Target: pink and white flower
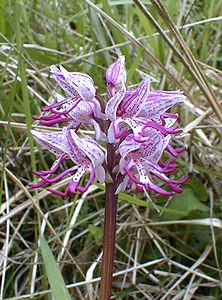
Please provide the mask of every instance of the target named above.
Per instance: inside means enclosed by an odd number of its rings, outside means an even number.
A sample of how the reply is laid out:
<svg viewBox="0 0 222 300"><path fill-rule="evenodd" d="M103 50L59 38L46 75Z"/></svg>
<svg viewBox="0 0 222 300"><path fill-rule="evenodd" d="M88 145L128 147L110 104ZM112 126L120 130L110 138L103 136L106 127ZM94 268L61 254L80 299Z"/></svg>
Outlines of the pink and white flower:
<svg viewBox="0 0 222 300"><path fill-rule="evenodd" d="M79 99L71 98L66 99L58 93L57 98L58 102L48 107L43 111L49 111L51 114L41 116L40 118L33 118L34 120L38 120L42 125L50 126L61 123L69 123L69 127L74 128L77 132L81 125L91 125L94 127L96 140L101 140L103 136L101 129L95 118L96 113L95 111L95 107L94 103L85 101L80 101Z"/></svg>
<svg viewBox="0 0 222 300"><path fill-rule="evenodd" d="M43 171L35 172L41 179L40 183L30 184L30 188L37 188L42 187L48 184L56 183L69 174L73 173L75 172L70 183L64 192L56 191L49 188L46 188L54 194L64 197L68 196L70 194L74 194L78 192L83 192L87 190L95 177L100 183L104 183L105 177L105 172L102 165L104 161L104 154L97 142L90 138L84 138L80 139L73 129L63 128L62 132L43 132L32 130L32 134L36 141L45 149L56 155L57 159L56 159L49 171ZM54 177L53 176L59 168L61 164L66 159L71 160L75 165ZM90 177L85 187L78 186L81 179L85 173L89 173Z"/></svg>
<svg viewBox="0 0 222 300"><path fill-rule="evenodd" d="M95 97L96 93L96 90L93 79L88 75L83 73L77 72L68 72L64 67L60 66L60 69L55 66L51 66L50 70L52 75L57 82L60 86L69 96L70 97L76 101L76 103L81 100L93 103L95 106L95 115L98 117L102 116L101 115L101 109L100 105L98 101Z"/></svg>
<svg viewBox="0 0 222 300"><path fill-rule="evenodd" d="M50 133L46 132L32 131L33 136L42 147L55 154L57 158L50 170L35 172L42 180L38 183L29 185L36 188L57 182L68 175L73 174L71 181L64 192L57 191L47 188L54 194L65 197L71 194L86 191L95 177L99 182L104 183L105 177L110 179L115 171L118 177L112 179L118 192L123 191L134 183L137 190L151 190L161 195L168 196L182 192L179 186L185 182L187 177L177 180L167 174L175 172L177 168L174 160L186 149L183 147L175 149L170 144L173 135L177 134L181 131L175 123L179 118L178 114L173 114L166 111L175 105L184 101L185 97L181 91L150 91L151 78L146 76L135 90L126 90L126 78L125 59L122 55L116 62L109 66L106 72L107 97L109 102L104 102L101 96L96 95L96 89L92 78L86 74L75 72L68 72L64 67L51 66L51 73L63 90L68 94L67 99L57 93L57 102L42 109L43 115L39 118L34 118L44 125L50 126L61 123L69 123L62 131ZM112 164L108 164L104 154L97 142L90 138L78 138L77 131L83 125L90 125L94 127L96 140L104 140L104 135L108 144L112 144L114 156ZM64 159L72 160L73 166L57 175L55 175ZM85 173L89 173L89 180L84 188L78 184ZM170 157L165 163L161 158L164 152ZM159 181L168 186L169 191L163 188ZM108 165L113 167L110 171ZM107 172L105 173L104 166Z"/></svg>
<svg viewBox="0 0 222 300"><path fill-rule="evenodd" d="M164 137L161 133L151 130L149 136L146 137L146 141L142 143L135 141L133 134L128 135L124 141L120 145L118 151L121 157L119 167L120 172L124 177L123 181L118 188L118 192L125 190L130 181L135 184L138 190L146 189L147 191L152 190L161 195L166 196L172 196L174 192L181 193L183 190L178 187L187 180L187 176L183 177L182 179L177 181L167 177L166 174L175 171L177 167L174 163L175 158L171 158L165 163L161 162L161 157L165 149L169 146L170 136ZM168 185L171 191L166 191L154 181L157 178Z"/></svg>

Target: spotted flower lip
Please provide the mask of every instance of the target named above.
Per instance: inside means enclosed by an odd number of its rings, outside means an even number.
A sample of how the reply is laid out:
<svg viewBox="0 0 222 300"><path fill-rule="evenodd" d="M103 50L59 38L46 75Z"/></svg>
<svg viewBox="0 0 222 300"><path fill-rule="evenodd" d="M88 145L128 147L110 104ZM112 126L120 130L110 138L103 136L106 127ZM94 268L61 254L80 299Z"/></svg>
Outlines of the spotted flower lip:
<svg viewBox="0 0 222 300"><path fill-rule="evenodd" d="M174 164L175 158L170 158L165 164L160 160L163 153L166 148L169 147L170 140L170 136L164 137L161 133L153 131L154 132L147 137L147 140L142 143L136 142L132 134L128 135L126 139L121 143L118 150L121 157L119 165L121 174L124 175L124 179L118 188L118 192L124 190L129 183L130 182L134 183L139 191L144 187L147 191L152 190L163 196L172 196L174 192L181 193L182 189L178 186L186 182L188 176L184 176L181 180L175 180L166 176L166 173L174 172L178 166ZM155 177L159 179L169 187L170 191L165 190L154 182Z"/></svg>
<svg viewBox="0 0 222 300"><path fill-rule="evenodd" d="M63 128L62 132L48 133L50 132L41 132L32 130L32 134L36 141L44 148L55 154L57 158L50 169L51 170L45 171L33 172L41 178L41 182L29 184L31 188L37 188L45 186L47 184L52 184L57 182L69 174L75 172L70 183L64 192L57 191L50 188L46 189L58 196L66 197L70 194L75 194L78 192L84 192L87 190L94 179L96 177L99 182L103 183L105 179L105 172L102 165L104 161L104 153L96 142L90 138L84 138L80 139L73 129ZM54 177L53 176L59 168L61 164L65 159L71 160L75 165L62 172ZM80 180L87 171L90 175L89 179L85 187L81 187L79 184Z"/></svg>
<svg viewBox="0 0 222 300"><path fill-rule="evenodd" d="M99 117L101 116L101 109L100 105L98 101L95 97L96 93L96 90L93 79L88 75L83 73L77 72L71 72L67 71L64 67L60 66L60 69L53 65L50 68L51 73L54 78L63 90L68 93L68 95L72 98L90 102L94 103L96 116Z"/></svg>

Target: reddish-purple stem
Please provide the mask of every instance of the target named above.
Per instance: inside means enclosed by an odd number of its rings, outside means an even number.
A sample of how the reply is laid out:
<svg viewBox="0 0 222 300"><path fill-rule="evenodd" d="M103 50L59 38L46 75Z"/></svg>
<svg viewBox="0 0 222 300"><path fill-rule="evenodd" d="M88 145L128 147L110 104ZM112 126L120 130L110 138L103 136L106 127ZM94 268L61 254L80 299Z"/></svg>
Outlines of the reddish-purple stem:
<svg viewBox="0 0 222 300"><path fill-rule="evenodd" d="M105 213L104 226L103 249L102 268L101 275L100 296L100 300L110 300L112 292L112 278L114 261L115 251L116 224L117 204L117 195L115 195L116 189L116 183L115 174L113 177L112 173L114 160L114 148L112 144L108 144L107 149L107 159L108 171L113 179L113 183L106 183L106 196Z"/></svg>

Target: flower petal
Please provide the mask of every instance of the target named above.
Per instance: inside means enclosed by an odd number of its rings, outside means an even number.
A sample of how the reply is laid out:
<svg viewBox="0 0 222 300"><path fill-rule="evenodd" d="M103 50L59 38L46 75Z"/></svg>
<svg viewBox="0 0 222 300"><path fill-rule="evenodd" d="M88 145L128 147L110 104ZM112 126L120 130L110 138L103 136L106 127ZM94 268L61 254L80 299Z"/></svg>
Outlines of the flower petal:
<svg viewBox="0 0 222 300"><path fill-rule="evenodd" d="M103 167L101 166L100 166L96 168L95 171L95 176L100 183L103 184L105 181L105 171Z"/></svg>
<svg viewBox="0 0 222 300"><path fill-rule="evenodd" d="M82 139L80 139L73 129L66 128L64 132L68 142L70 149L70 157L74 163L79 164L90 164L90 161L82 150L81 147Z"/></svg>
<svg viewBox="0 0 222 300"><path fill-rule="evenodd" d="M141 144L135 141L133 137L133 134L129 134L131 135L128 135L124 141L120 144L119 149L120 150L118 150L120 154L123 159L131 152L132 152L140 148Z"/></svg>
<svg viewBox="0 0 222 300"><path fill-rule="evenodd" d="M51 66L51 72L53 76L60 86L71 96L78 96L82 99L87 101L91 101L95 96L95 92L96 92L95 88L94 83L91 77L86 74L77 72L68 72L64 67L60 66L60 70L55 66Z"/></svg>
<svg viewBox="0 0 222 300"><path fill-rule="evenodd" d="M146 118L152 119L158 117L170 108L176 104L179 103L183 102L186 98L181 91L170 91L172 92L164 91L151 91L149 94L139 115Z"/></svg>
<svg viewBox="0 0 222 300"><path fill-rule="evenodd" d="M105 113L109 120L113 121L116 120L117 114L117 110L119 105L123 99L126 92L124 88L121 88L108 102L105 109Z"/></svg>
<svg viewBox="0 0 222 300"><path fill-rule="evenodd" d="M126 175L123 180L119 185L116 190L116 193L114 194L119 194L120 192L124 192L127 188L129 181L130 181L128 176Z"/></svg>
<svg viewBox="0 0 222 300"><path fill-rule="evenodd" d="M87 124L93 118L94 112L94 105L91 103L83 101L81 101L74 109L69 112L69 114L73 119L79 123L83 123Z"/></svg>
<svg viewBox="0 0 222 300"><path fill-rule="evenodd" d="M106 141L106 137L104 133L104 131L103 133L98 123L93 119L92 118L89 122L89 124L92 124L94 128L95 134L95 139L99 141Z"/></svg>
<svg viewBox="0 0 222 300"><path fill-rule="evenodd" d="M85 153L92 163L95 169L96 168L102 165L104 161L105 158L104 153L99 146L96 141L91 138L87 137L82 139L81 150Z"/></svg>
<svg viewBox="0 0 222 300"><path fill-rule="evenodd" d="M69 148L65 134L64 134L66 129L62 130L64 131L58 132L42 132L34 130L31 131L32 134L36 141L45 149L47 149L58 157L65 153L68 155L69 155Z"/></svg>
<svg viewBox="0 0 222 300"><path fill-rule="evenodd" d="M106 77L107 91L108 97L112 97L115 93L117 91L123 87L125 86L126 80L125 58L124 56L120 56L118 60L107 68L106 73Z"/></svg>
<svg viewBox="0 0 222 300"><path fill-rule="evenodd" d="M121 120L120 118L115 122L117 126L117 121L118 123L122 122L126 123L132 130L134 135L134 139L139 142L142 142L143 140L142 136L143 134L143 129L147 121L143 118L130 117L128 118L124 118Z"/></svg>
<svg viewBox="0 0 222 300"><path fill-rule="evenodd" d="M126 93L122 105L124 109L125 113L123 116L124 117L130 117L134 116L134 117L138 116L144 105L144 104L146 101L150 92L150 77L145 77L147 78L144 78L138 87L134 92Z"/></svg>
<svg viewBox="0 0 222 300"><path fill-rule="evenodd" d="M102 164L104 160L104 154L103 152L97 143L97 142L90 138L84 138L80 139L74 131L75 130L67 130L67 134L69 141L70 145L71 143L74 151L74 149L78 149L78 153L81 153L82 157L81 160L85 162L90 161L94 167L95 168L96 168Z"/></svg>
<svg viewBox="0 0 222 300"><path fill-rule="evenodd" d="M118 141L119 140L115 138L114 125L113 123L115 122L111 122L111 123L108 129L107 138L108 143L117 143Z"/></svg>

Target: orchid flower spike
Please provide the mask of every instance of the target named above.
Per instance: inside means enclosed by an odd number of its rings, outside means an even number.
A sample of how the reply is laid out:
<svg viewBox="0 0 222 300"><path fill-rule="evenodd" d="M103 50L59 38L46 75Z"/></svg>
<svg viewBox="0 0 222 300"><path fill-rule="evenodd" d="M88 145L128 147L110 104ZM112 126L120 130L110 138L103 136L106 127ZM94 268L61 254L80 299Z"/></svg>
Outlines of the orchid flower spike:
<svg viewBox="0 0 222 300"><path fill-rule="evenodd" d="M65 192L61 192L50 188L46 189L58 196L66 197L70 194L75 194L78 192L84 192L88 189L95 177L100 183L104 183L105 177L105 172L102 165L104 161L104 153L96 142L90 138L84 138L80 139L77 135L74 130L65 128L60 132L51 133L47 132L41 132L32 130L32 134L36 141L44 148L55 154L57 158L50 169L51 170L35 172L42 180L36 184L30 184L30 188L38 188L50 184L58 182L67 175L75 172ZM66 159L70 159L75 165L62 172L58 175L54 177L53 176L59 168L60 164ZM86 172L90 173L90 177L85 187L78 186L81 179Z"/></svg>
<svg viewBox="0 0 222 300"><path fill-rule="evenodd" d="M41 182L29 184L33 189L56 183L66 176L71 175L70 182L63 193L51 188L46 188L53 193L63 197L80 192L86 191L95 178L101 183L113 181L117 193L135 185L137 191L151 190L161 195L168 196L182 192L180 185L187 180L186 176L179 180L175 180L172 176L166 174L175 172L177 168L175 161L181 152L185 151L185 147L173 148L171 142L173 136L182 132L175 123L180 115L167 112L172 106L182 103L186 98L181 91L150 91L151 78L148 76L143 79L135 90L126 90L126 78L125 57L121 57L106 69L107 103L103 100L102 96L97 93L97 101L96 96L96 89L92 78L84 73L69 72L63 67L51 66L51 73L62 89L69 95L65 98L57 93L57 102L42 109L43 115L39 118L34 118L44 125L51 126L55 124L68 123L60 132L46 132L32 131L33 136L40 145L55 155L56 159L49 171L34 172L41 178ZM80 126L93 126L95 133L95 140L91 138L80 138L77 134ZM56 175L64 159L72 162L72 166ZM105 141L111 145L107 146L106 158L97 141ZM80 181L85 173L89 173L89 178L85 187L80 186ZM161 159L163 154L170 157L167 161ZM168 190L161 186L166 185Z"/></svg>

